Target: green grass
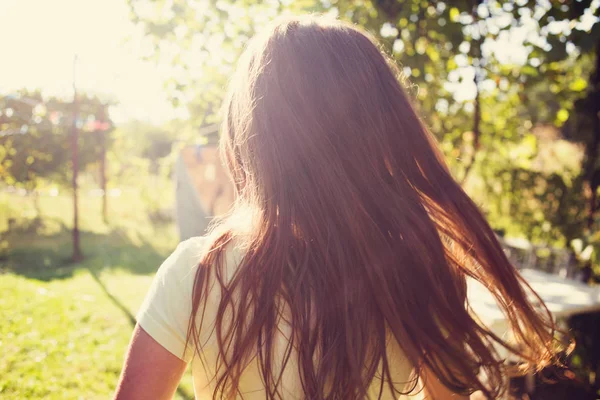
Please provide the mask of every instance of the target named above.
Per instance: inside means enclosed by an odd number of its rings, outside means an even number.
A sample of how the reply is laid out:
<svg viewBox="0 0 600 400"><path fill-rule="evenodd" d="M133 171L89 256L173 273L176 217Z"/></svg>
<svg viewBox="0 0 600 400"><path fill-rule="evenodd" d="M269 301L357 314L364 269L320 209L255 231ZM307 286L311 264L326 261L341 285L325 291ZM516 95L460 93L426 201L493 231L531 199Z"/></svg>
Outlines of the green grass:
<svg viewBox="0 0 600 400"><path fill-rule="evenodd" d="M82 197L81 202L81 240L85 260L78 264L70 264L71 246L71 203L67 196L40 198L41 220L34 220L36 213L31 199L4 194L0 195L0 236L8 247L0 261L0 317L0 399L110 399L115 388L133 325L132 319L141 303L159 265L177 245L177 237L173 223L153 224L139 196L134 193L125 193L120 198L109 198L109 224L102 222L99 199ZM190 398L192 393L191 378L187 374L176 398ZM16 219L8 232L8 218Z"/></svg>

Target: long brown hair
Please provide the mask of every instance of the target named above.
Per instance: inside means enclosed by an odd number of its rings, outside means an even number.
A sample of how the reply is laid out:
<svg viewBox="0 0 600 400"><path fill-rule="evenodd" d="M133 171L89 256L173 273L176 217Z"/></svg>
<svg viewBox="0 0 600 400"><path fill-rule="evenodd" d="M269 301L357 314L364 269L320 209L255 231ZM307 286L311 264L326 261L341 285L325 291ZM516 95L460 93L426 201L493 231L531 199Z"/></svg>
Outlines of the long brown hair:
<svg viewBox="0 0 600 400"><path fill-rule="evenodd" d="M380 397L385 390L395 395L415 388L393 381L394 362L389 355L390 341L399 345L417 378L426 367L452 391L465 394L480 390L489 398L497 398L504 389L507 370L496 349L504 348L531 365L543 366L555 360L554 324L542 303L534 307L528 299L529 288L510 263L481 212L451 176L435 143L406 96L397 70L368 35L349 25L310 17L283 21L251 41L240 61L225 103L221 143L224 159L234 181L238 197L231 212L212 227L210 250L204 255L196 275L188 339L201 356L204 344L199 340L210 290L220 290L214 330L218 347L214 397L231 398L239 395L240 379L250 362L258 363L267 399L283 398L281 383L283 371L290 362L296 367L304 399L366 399L373 381L378 381ZM481 283L492 293L512 328L511 343L496 335L474 316L467 297L467 276ZM246 252L232 276L225 269L225 250L234 239ZM283 357L273 350L282 322L291 327ZM245 230L234 222L241 216L251 219Z"/></svg>

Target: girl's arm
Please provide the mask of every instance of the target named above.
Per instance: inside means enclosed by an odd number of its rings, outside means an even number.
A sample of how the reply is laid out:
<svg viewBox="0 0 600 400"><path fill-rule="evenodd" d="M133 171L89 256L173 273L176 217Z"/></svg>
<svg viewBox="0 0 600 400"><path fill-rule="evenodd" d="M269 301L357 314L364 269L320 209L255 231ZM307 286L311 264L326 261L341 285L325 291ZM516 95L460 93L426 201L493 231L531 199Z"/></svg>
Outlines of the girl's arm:
<svg viewBox="0 0 600 400"><path fill-rule="evenodd" d="M114 398L116 400L125 400L150 399L163 400L172 399L187 365L184 361L172 354L157 342L138 325L136 325L129 347L124 365Z"/></svg>

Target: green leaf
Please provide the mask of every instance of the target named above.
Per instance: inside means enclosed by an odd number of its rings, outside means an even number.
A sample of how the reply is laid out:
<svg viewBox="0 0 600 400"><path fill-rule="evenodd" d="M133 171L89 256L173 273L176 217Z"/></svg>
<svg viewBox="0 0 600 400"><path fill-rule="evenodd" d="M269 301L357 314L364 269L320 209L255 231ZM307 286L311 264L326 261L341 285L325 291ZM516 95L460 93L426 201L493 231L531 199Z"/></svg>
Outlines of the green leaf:
<svg viewBox="0 0 600 400"><path fill-rule="evenodd" d="M440 57L439 51L436 48L436 47L429 45L426 50L427 55L428 55L431 60L431 61L435 62L439 61Z"/></svg>
<svg viewBox="0 0 600 400"><path fill-rule="evenodd" d="M568 86L570 90L579 92L585 90L587 86L587 81L581 77L579 77Z"/></svg>
<svg viewBox="0 0 600 400"><path fill-rule="evenodd" d="M569 113L566 109L563 109L559 110L556 116L556 118L559 123L563 123L567 121L569 117Z"/></svg>
<svg viewBox="0 0 600 400"><path fill-rule="evenodd" d="M454 22L457 21L460 14L459 10L455 7L452 7L449 12L450 20Z"/></svg>
<svg viewBox="0 0 600 400"><path fill-rule="evenodd" d="M537 76L539 73L537 69L529 65L524 65L521 71L521 72L526 75L533 76Z"/></svg>

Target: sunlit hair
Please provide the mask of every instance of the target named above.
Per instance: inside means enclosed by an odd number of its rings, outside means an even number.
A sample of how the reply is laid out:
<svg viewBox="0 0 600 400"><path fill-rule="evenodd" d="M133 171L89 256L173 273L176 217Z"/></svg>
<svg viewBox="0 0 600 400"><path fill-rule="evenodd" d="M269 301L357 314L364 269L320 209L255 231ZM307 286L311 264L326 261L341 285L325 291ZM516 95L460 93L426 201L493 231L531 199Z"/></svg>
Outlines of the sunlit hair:
<svg viewBox="0 0 600 400"><path fill-rule="evenodd" d="M495 399L505 389L507 369L496 349L502 348L522 358L526 365L542 367L555 361L554 325L546 309L533 293L537 306L530 304L526 291L531 291L509 262L493 232L480 211L451 176L435 143L406 96L397 70L368 35L350 25L309 17L283 21L250 42L240 61L225 103L221 143L224 159L234 181L238 197L231 212L212 227L210 251L205 253L196 276L188 341L201 356L204 343L199 339L202 329L214 329L218 346L214 398L240 398L240 380L249 364L257 362L267 399L283 398L282 375L287 366L293 365L303 392L295 395L308 399L366 399L376 381L380 397L385 391L395 396L416 386L395 381L390 348L398 344L414 369L413 384L426 366L453 392L465 394L478 390ZM496 335L474 316L467 297L467 277L480 281L495 297L513 332L510 344ZM225 254L232 242L246 251L232 277L226 268ZM204 318L209 291L219 290L217 318L210 328ZM274 351L282 323L289 327L284 353Z"/></svg>

